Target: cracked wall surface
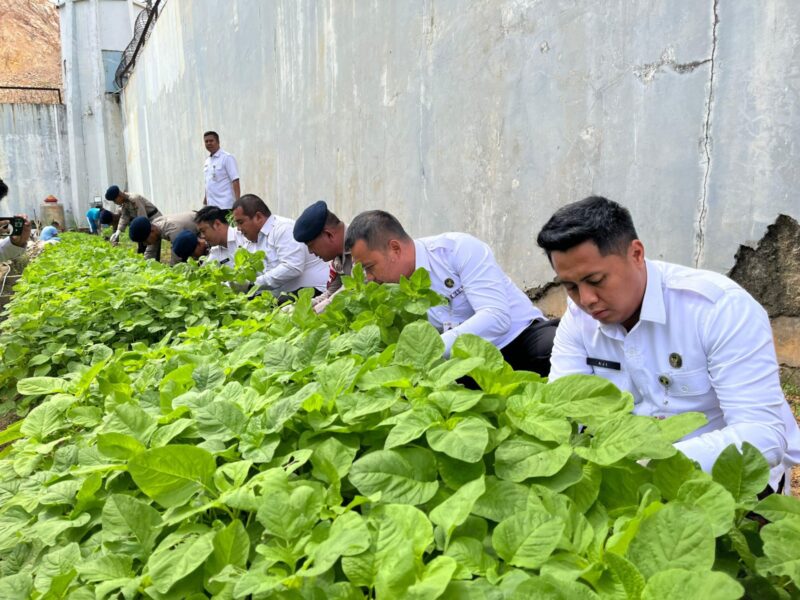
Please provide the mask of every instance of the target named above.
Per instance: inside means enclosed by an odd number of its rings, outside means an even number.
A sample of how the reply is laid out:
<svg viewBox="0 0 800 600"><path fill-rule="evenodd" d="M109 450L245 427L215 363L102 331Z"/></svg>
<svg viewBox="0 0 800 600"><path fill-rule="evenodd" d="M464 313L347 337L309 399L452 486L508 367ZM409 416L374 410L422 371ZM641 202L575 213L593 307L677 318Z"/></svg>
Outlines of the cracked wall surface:
<svg viewBox="0 0 800 600"><path fill-rule="evenodd" d="M371 2L278 0L269 3L246 0L207 3L169 0L123 93L129 188L149 196L168 213L198 207L202 199L203 130L215 129L239 160L243 191L262 194L276 213L293 217L315 199L323 198L346 220L365 208L384 208L396 213L415 237L450 230L470 231L491 244L501 264L524 289L551 281L551 268L535 244L535 234L557 207L590 194L604 194L630 207L649 256L724 272L731 268L738 245L758 240L780 213L800 218L799 183L795 146L800 137L799 4L783 0L763 3L675 0L592 2L588 0L534 0Z"/></svg>

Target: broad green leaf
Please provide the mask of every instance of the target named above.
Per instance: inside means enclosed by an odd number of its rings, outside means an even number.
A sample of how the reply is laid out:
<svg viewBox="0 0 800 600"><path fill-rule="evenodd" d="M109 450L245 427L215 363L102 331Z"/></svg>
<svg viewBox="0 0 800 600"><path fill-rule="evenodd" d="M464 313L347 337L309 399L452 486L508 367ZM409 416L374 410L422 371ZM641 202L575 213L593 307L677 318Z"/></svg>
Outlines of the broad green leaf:
<svg viewBox="0 0 800 600"><path fill-rule="evenodd" d="M476 335L468 334L458 336L451 349L451 356L454 358L468 359L479 358L483 361L482 365L476 369L492 372L500 371L503 367L504 362L502 355L497 347Z"/></svg>
<svg viewBox="0 0 800 600"><path fill-rule="evenodd" d="M675 499L681 486L685 482L697 476L698 470L694 463L682 453L679 452L667 459L655 460L648 465L653 471L653 483L659 488L666 499L670 500Z"/></svg>
<svg viewBox="0 0 800 600"><path fill-rule="evenodd" d="M98 583L103 581L127 578L132 575L132 557L115 554L111 555L105 555L78 563L75 567L82 579L92 583Z"/></svg>
<svg viewBox="0 0 800 600"><path fill-rule="evenodd" d="M715 544L713 531L703 511L681 503L672 503L643 521L628 550L628 558L647 579L654 574L672 568L680 568L701 572L710 570L713 564L715 555Z"/></svg>
<svg viewBox="0 0 800 600"><path fill-rule="evenodd" d="M462 389L456 389L454 390L444 390L431 393L427 398L432 402L445 414L458 413L466 411L474 407L483 397L484 393L476 390Z"/></svg>
<svg viewBox="0 0 800 600"><path fill-rule="evenodd" d="M141 407L131 404L123 404L116 407L111 415L109 415L103 426L103 432L111 432L120 433L132 436L144 444L148 443L150 437L157 426L156 420L145 412Z"/></svg>
<svg viewBox="0 0 800 600"><path fill-rule="evenodd" d="M192 377L198 390L212 390L222 384L225 380L225 374L219 366L214 364L207 363L195 367Z"/></svg>
<svg viewBox="0 0 800 600"><path fill-rule="evenodd" d="M198 430L205 439L217 439L225 441L238 437L244 432L247 421L246 417L241 410L235 403L225 400L218 400L192 410Z"/></svg>
<svg viewBox="0 0 800 600"><path fill-rule="evenodd" d="M709 479L695 479L685 482L679 489L676 500L683 503L697 507L704 512L715 536L718 537L728 532L734 525L736 504L730 493L721 485Z"/></svg>
<svg viewBox="0 0 800 600"><path fill-rule="evenodd" d="M468 463L454 459L440 453L436 455L436 459L439 475L445 485L455 491L465 484L478 478L483 476L486 472L486 466L484 462L480 461L476 463Z"/></svg>
<svg viewBox="0 0 800 600"><path fill-rule="evenodd" d="M355 461L352 466L349 475L350 482L366 497L381 491L383 501L402 504L423 504L433 497L439 486L437 479L436 463L432 453L423 449L410 448L399 450L381 450L372 452Z"/></svg>
<svg viewBox="0 0 800 600"><path fill-rule="evenodd" d="M212 540L213 550L206 562L205 566L206 572L212 575L218 573L229 564L245 569L250 549L250 540L242 522L235 518L225 527L217 531Z"/></svg>
<svg viewBox="0 0 800 600"><path fill-rule="evenodd" d="M661 431L662 436L669 442L676 442L693 432L707 424L708 420L704 413L696 412L687 412L672 416L666 419L657 420L656 423Z"/></svg>
<svg viewBox="0 0 800 600"><path fill-rule="evenodd" d="M34 587L41 592L45 592L49 590L54 579L62 575L70 573L81 558L80 548L77 543L72 542L62 547L53 548L44 555L37 566L36 573L34 579Z"/></svg>
<svg viewBox="0 0 800 600"><path fill-rule="evenodd" d="M332 524L327 538L309 552L309 559L314 567L301 573L305 577L316 576L328 571L341 556L352 556L357 555L369 549L370 545L370 535L365 520L356 512L347 512L335 519Z"/></svg>
<svg viewBox="0 0 800 600"><path fill-rule="evenodd" d="M727 489L741 507L751 508L757 503L757 495L764 490L769 481L769 466L766 460L756 448L744 441L741 454L734 445L728 446L720 455L712 468L712 475L713 479Z"/></svg>
<svg viewBox="0 0 800 600"><path fill-rule="evenodd" d="M112 552L131 555L140 558L148 556L153 545L160 532L161 524L161 517L155 509L141 500L124 494L112 494L107 499L102 510L102 535L103 545Z"/></svg>
<svg viewBox="0 0 800 600"><path fill-rule="evenodd" d="M162 594L167 594L174 585L201 565L214 550L213 540L215 535L213 531L200 532L194 531L183 532L179 531L169 535L162 541L150 557L147 563L147 569L152 579L154 588Z"/></svg>
<svg viewBox="0 0 800 600"><path fill-rule="evenodd" d="M47 439L54 433L69 426L69 424L65 418L64 413L67 407L60 403L56 402L52 401L46 401L32 410L21 424L20 429L21 433L38 441L43 441Z"/></svg>
<svg viewBox="0 0 800 600"><path fill-rule="evenodd" d="M622 415L603 423L590 432L592 436L588 447L575 447L575 453L588 460L604 466L612 465L647 444L649 440L659 438L660 433L658 427L651 419L629 415Z"/></svg>
<svg viewBox="0 0 800 600"><path fill-rule="evenodd" d="M596 600L600 597L589 587L579 582L545 576L531 578L518 585L509 600L528 600L534 598L538 600Z"/></svg>
<svg viewBox="0 0 800 600"><path fill-rule="evenodd" d="M485 478L486 492L476 500L472 510L473 514L489 519L495 522L500 522L526 509L529 492L529 488L523 485L489 476Z"/></svg>
<svg viewBox="0 0 800 600"><path fill-rule="evenodd" d="M466 569L470 575L476 574L480 575L484 575L491 569L495 569L497 565L497 560L487 553L482 541L472 537L455 537L450 542L444 554L455 559L460 568Z"/></svg>
<svg viewBox="0 0 800 600"><path fill-rule="evenodd" d="M742 597L744 590L740 584L726 574L718 572L699 572L676 568L662 571L655 574L649 579L642 593L642 600L686 600L690 598L701 598L705 600L736 600Z"/></svg>
<svg viewBox="0 0 800 600"><path fill-rule="evenodd" d="M568 461L572 453L570 446L552 446L523 435L517 435L503 442L497 449L495 453L495 469L498 477L515 482L521 482L532 477L548 477L557 473Z"/></svg>
<svg viewBox="0 0 800 600"><path fill-rule="evenodd" d="M753 510L757 514L761 515L771 522L776 522L788 517L796 516L800 517L800 502L795 496L787 496L779 494L771 494L757 504Z"/></svg>
<svg viewBox="0 0 800 600"><path fill-rule="evenodd" d="M332 484L338 482L348 474L358 449L358 444L351 441L344 443L335 437L329 437L314 447L311 462L313 466L312 475L326 483Z"/></svg>
<svg viewBox="0 0 800 600"><path fill-rule="evenodd" d="M794 515L789 515L779 521L766 525L761 531L761 536L764 544L763 548L764 556L757 559L757 566L759 571L775 575L790 577L796 587L800 588L800 516Z"/></svg>
<svg viewBox="0 0 800 600"><path fill-rule="evenodd" d="M128 463L128 469L134 481L141 490L158 503L167 508L182 505L198 492L208 490L216 467L213 456L205 450L197 447L181 445L171 445L166 447L150 449L131 458Z"/></svg>
<svg viewBox="0 0 800 600"><path fill-rule="evenodd" d="M98 449L102 454L111 458L122 460L127 460L139 453L145 450L144 445L136 439L131 436L125 434L112 432L97 435L97 445Z"/></svg>
<svg viewBox="0 0 800 600"><path fill-rule="evenodd" d="M351 394L347 394L337 397L336 404L342 416L342 420L348 424L356 422L365 416L383 412L393 406L397 403L397 394L395 390L386 388L377 388L366 392L358 392Z"/></svg>
<svg viewBox="0 0 800 600"><path fill-rule="evenodd" d="M265 494L262 498L257 514L258 521L264 526L267 532L286 541L292 541L304 534L319 520L324 498L319 484L303 481L291 489L287 482L282 482L278 485L265 488Z"/></svg>
<svg viewBox="0 0 800 600"><path fill-rule="evenodd" d="M0 596L6 600L29 600L33 587L32 575L28 572L21 572L0 578Z"/></svg>
<svg viewBox="0 0 800 600"><path fill-rule="evenodd" d="M475 417L453 417L443 424L435 424L426 431L426 438L431 449L445 454L453 458L469 463L474 463L481 460L489 441L488 429L485 422Z"/></svg>
<svg viewBox="0 0 800 600"><path fill-rule="evenodd" d="M440 388L455 382L483 364L483 360L477 356L472 358L452 358L430 369L425 376L426 382L430 382L434 387Z"/></svg>
<svg viewBox="0 0 800 600"><path fill-rule="evenodd" d="M448 541L457 526L463 523L470 514L477 499L484 494L486 489L484 476L464 485L430 512L430 521L443 528Z"/></svg>
<svg viewBox="0 0 800 600"><path fill-rule="evenodd" d="M640 598L645 585L645 579L634 565L625 558L613 552L605 552L604 558L613 576L623 587L628 598Z"/></svg>
<svg viewBox="0 0 800 600"><path fill-rule="evenodd" d="M50 377L31 377L17 381L17 392L22 395L47 395L68 391L68 383L65 379Z"/></svg>
<svg viewBox="0 0 800 600"><path fill-rule="evenodd" d="M445 590L451 579L457 567L456 561L450 557L446 556L438 556L426 565L419 579L411 586L406 591L402 596L411 600L428 600L439 598Z"/></svg>
<svg viewBox="0 0 800 600"><path fill-rule="evenodd" d="M548 559L555 549L564 530L565 524L560 518L552 516L543 510L530 508L525 511L514 515L499 523L492 534L492 544L498 555L511 565L533 569L538 568Z"/></svg>
<svg viewBox="0 0 800 600"><path fill-rule="evenodd" d="M572 431L572 425L565 417L552 417L547 407L533 397L520 395L514 395L508 399L506 413L514 426L526 433L542 441L552 441L558 443L568 443Z"/></svg>
<svg viewBox="0 0 800 600"><path fill-rule="evenodd" d="M394 360L397 364L409 366L424 370L443 355L445 347L440 335L434 327L425 321L417 321L406 326L401 332L395 349Z"/></svg>
<svg viewBox="0 0 800 600"><path fill-rule="evenodd" d="M438 410L428 405L422 405L385 420L379 425L394 425L384 443L384 449L388 450L395 447L404 445L418 438L436 423L441 422L442 418Z"/></svg>

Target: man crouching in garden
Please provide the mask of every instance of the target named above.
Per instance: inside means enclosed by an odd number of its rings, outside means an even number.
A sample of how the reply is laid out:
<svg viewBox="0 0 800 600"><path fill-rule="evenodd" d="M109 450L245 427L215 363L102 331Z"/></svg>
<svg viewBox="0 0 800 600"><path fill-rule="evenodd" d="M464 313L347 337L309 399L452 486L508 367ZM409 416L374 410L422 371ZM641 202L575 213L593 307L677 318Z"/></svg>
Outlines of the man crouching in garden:
<svg viewBox="0 0 800 600"><path fill-rule="evenodd" d="M430 274L432 289L446 298L446 304L428 309L428 321L440 331L445 347L445 356L449 356L451 347L459 335L469 333L482 337L499 348L504 358L513 368L533 371L545 377L550 369L549 358L557 321L545 320L542 313L499 267L489 246L472 236L464 233L447 233L415 240L408 235L395 217L385 211L373 210L360 213L348 227L345 239L345 250L351 252L354 261L361 263L368 279L381 283L398 283L401 276L410 277L417 268L425 268Z"/></svg>
<svg viewBox="0 0 800 600"><path fill-rule="evenodd" d="M647 259L627 208L601 197L590 197L557 210L538 235L538 245L543 248L568 296L568 306L557 330L551 361L550 381L571 374L594 374L605 378L634 396L634 414L663 418L691 411L704 412L709 423L675 445L708 472L721 452L731 444L751 443L764 455L771 469L769 487L765 493L782 492L789 487L789 469L800 461L800 431L781 390L771 328L766 312L745 290L724 275Z"/></svg>

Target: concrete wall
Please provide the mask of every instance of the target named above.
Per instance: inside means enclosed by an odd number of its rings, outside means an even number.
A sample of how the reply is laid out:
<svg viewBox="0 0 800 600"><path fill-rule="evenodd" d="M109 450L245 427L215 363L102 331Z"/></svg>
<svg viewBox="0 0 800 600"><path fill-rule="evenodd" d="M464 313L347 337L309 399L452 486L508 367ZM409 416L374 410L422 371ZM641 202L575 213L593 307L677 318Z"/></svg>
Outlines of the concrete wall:
<svg viewBox="0 0 800 600"><path fill-rule="evenodd" d="M0 104L0 174L10 189L8 197L0 203L0 217L16 214L26 214L31 218L40 216L42 202L49 194L56 196L65 209L68 224L71 219L71 193L67 147L66 113L64 105L54 104Z"/></svg>
<svg viewBox="0 0 800 600"><path fill-rule="evenodd" d="M217 129L224 148L238 156L243 191L261 194L276 213L294 217L314 199L323 198L344 219L370 207L394 211L415 237L448 230L468 231L491 243L503 267L526 288L550 280L553 275L534 242L536 233L555 208L592 193L604 194L630 206L650 256L725 271L731 267L738 244L758 240L780 212L800 218L800 171L795 165L800 136L798 3L789 1L608 0L510 0L460 1L228 0L224 2L169 0L122 95L129 188L147 195L166 213L195 208L202 202L203 130Z"/></svg>
<svg viewBox="0 0 800 600"><path fill-rule="evenodd" d="M92 202L102 198L107 187L113 182L125 187L127 181L122 120L119 95L106 92L106 70L103 64L103 50L123 50L131 38L129 4L120 0L59 0L65 97L69 138L72 209L82 217Z"/></svg>

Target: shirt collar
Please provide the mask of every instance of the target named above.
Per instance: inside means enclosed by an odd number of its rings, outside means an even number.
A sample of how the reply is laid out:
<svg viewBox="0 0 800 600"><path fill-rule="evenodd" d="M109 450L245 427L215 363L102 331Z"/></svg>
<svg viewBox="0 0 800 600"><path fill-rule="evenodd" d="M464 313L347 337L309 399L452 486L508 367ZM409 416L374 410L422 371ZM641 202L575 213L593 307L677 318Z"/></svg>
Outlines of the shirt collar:
<svg viewBox="0 0 800 600"><path fill-rule="evenodd" d="M260 230L259 237L263 234L266 238L270 233L274 227L275 223L275 215L271 215L267 220Z"/></svg>
<svg viewBox="0 0 800 600"><path fill-rule="evenodd" d="M423 243L418 240L414 240L415 248L415 270L421 268L425 268L430 274L430 261L427 249Z"/></svg>
<svg viewBox="0 0 800 600"><path fill-rule="evenodd" d="M660 270L650 261L645 259L647 278L639 319L635 328L639 322L646 321L661 324L666 324L666 313L662 288L662 278ZM625 337L625 328L620 324L603 324L598 321L596 326L606 335L614 339L621 339Z"/></svg>
<svg viewBox="0 0 800 600"><path fill-rule="evenodd" d="M220 156L222 152L222 150L220 147L215 153L210 155L210 158L214 158Z"/></svg>

